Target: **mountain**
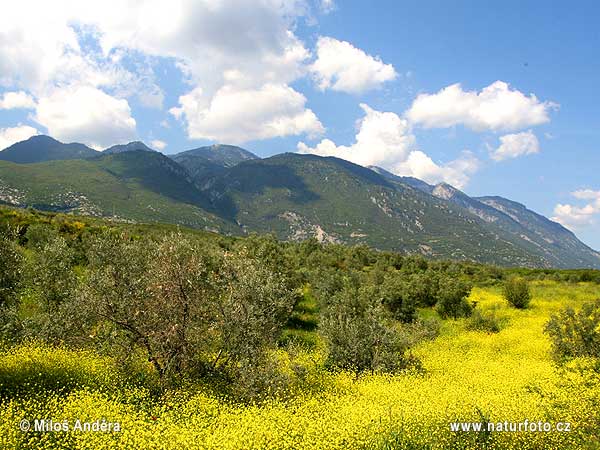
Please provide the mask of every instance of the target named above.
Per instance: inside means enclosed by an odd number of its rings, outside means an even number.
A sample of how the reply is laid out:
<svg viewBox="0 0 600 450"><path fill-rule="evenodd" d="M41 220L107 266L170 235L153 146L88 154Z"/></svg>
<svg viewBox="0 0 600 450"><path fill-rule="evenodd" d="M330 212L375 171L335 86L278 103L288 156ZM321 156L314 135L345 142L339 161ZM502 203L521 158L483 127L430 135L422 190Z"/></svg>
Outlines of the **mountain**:
<svg viewBox="0 0 600 450"><path fill-rule="evenodd" d="M376 172L381 175L385 178L392 181L402 183L410 186L414 188L431 194L435 187L419 179L412 177L402 176L398 176L380 167L376 166L369 166L370 169Z"/></svg>
<svg viewBox="0 0 600 450"><path fill-rule="evenodd" d="M158 151L152 149L147 146L142 142L138 141L134 141L127 144L123 144L115 145L102 151L102 154L114 154L127 152L139 150L139 151L156 152Z"/></svg>
<svg viewBox="0 0 600 450"><path fill-rule="evenodd" d="M195 180L200 181L209 175L220 173L226 168L232 167L244 161L258 159L258 157L250 152L239 147L228 145L214 144L216 145L202 147L178 153L170 156L171 158L185 168Z"/></svg>
<svg viewBox="0 0 600 450"><path fill-rule="evenodd" d="M103 154L96 158L84 160L54 161L30 164L17 164L0 160L0 202L25 207L74 213L141 222L159 222L174 223L197 228L230 232L236 229L211 211L210 200L197 189L185 170L175 162L158 152L133 150L121 153Z"/></svg>
<svg viewBox="0 0 600 450"><path fill-rule="evenodd" d="M0 160L23 164L24 163L34 163L55 160L59 160L82 159L97 156L98 152L80 143L72 143L66 144L44 135L38 135L12 145L0 152Z"/></svg>
<svg viewBox="0 0 600 450"><path fill-rule="evenodd" d="M551 252L556 254L559 260L568 267L598 267L598 262L600 258L600 253L583 244L572 232L560 224L530 210L521 204L501 197L476 197L479 201L505 214L531 233L534 239Z"/></svg>
<svg viewBox="0 0 600 450"><path fill-rule="evenodd" d="M282 154L266 159L243 162L207 180L202 188L210 196L216 209L248 231L273 232L283 239L298 240L313 236L322 241L352 244L365 243L375 248L401 250L430 256L472 260L505 265L545 266L546 262L501 230L495 229L463 207L420 191L400 182L393 182L371 170L336 158L324 158L312 155Z"/></svg>
<svg viewBox="0 0 600 450"><path fill-rule="evenodd" d="M434 186L412 177L400 177L375 166L373 169L390 180L405 183L435 197L446 200L460 206L480 218L490 230L500 232L505 238L539 258L538 265L544 267L598 267L600 263L600 254L579 241L573 233L557 223L528 209L522 204L499 197L470 197L461 191L446 183L440 183Z"/></svg>
<svg viewBox="0 0 600 450"><path fill-rule="evenodd" d="M368 169L337 158L289 153L261 159L237 147L227 146L204 147L168 157L136 142L94 153L94 158L49 161L23 164L0 160L0 203L113 218L127 221L172 223L230 234L242 234L250 232L274 233L281 239L297 240L314 237L321 241L368 245L377 249L423 254L430 257L469 260L508 266L551 267L600 267L600 254L581 243L570 231L520 204L500 197L472 197L446 183L432 185L412 177L399 177L379 168Z"/></svg>

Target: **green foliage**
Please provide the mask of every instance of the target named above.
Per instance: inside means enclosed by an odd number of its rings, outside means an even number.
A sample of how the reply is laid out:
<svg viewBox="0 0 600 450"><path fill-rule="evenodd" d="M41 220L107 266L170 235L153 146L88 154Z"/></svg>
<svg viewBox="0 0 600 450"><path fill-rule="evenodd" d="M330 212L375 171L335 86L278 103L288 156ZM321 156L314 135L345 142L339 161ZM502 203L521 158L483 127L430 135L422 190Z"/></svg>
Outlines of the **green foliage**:
<svg viewBox="0 0 600 450"><path fill-rule="evenodd" d="M440 333L440 321L435 318L420 318L410 323L404 323L399 326L399 332L401 339L405 344L409 348L422 341L431 340L435 339Z"/></svg>
<svg viewBox="0 0 600 450"><path fill-rule="evenodd" d="M489 333L497 333L501 331L502 325L501 320L497 316L495 311L488 311L484 312L479 309L475 308L472 315L467 322L466 327L468 330L477 331L481 331Z"/></svg>
<svg viewBox="0 0 600 450"><path fill-rule="evenodd" d="M436 310L442 318L451 318L456 319L462 317L468 317L472 314L473 306L466 300L470 293L472 286L468 283L460 279L448 277L441 282L436 306Z"/></svg>
<svg viewBox="0 0 600 450"><path fill-rule="evenodd" d="M22 255L14 241L5 234L0 234L0 307L9 302L14 296L20 281L22 272Z"/></svg>
<svg viewBox="0 0 600 450"><path fill-rule="evenodd" d="M42 300L44 308L51 314L63 302L73 295L76 284L76 276L73 270L75 255L73 250L62 236L57 236L44 243L40 242L38 250L32 253L26 262L27 280L30 286Z"/></svg>
<svg viewBox="0 0 600 450"><path fill-rule="evenodd" d="M319 329L328 344L327 365L334 368L351 370L357 372L368 371L395 371L408 367L412 361L405 354L407 346L395 329L388 323L385 309L373 286L360 286L356 280L346 280L342 289L334 294L323 314Z"/></svg>
<svg viewBox="0 0 600 450"><path fill-rule="evenodd" d="M95 239L90 244L88 273L77 300L76 309L90 313L81 319L82 337L89 336L95 346L112 351L123 348L123 355L130 355L129 348L138 349L145 354L163 381L173 380L183 374L207 375L214 372L225 376L233 382L250 379L246 371L253 367L258 370L266 364L266 351L273 347L291 311L293 300L285 279L271 272L267 266L248 256L245 251L224 253L216 247L178 234L168 235L158 242L132 240L126 236L109 234Z"/></svg>
<svg viewBox="0 0 600 450"><path fill-rule="evenodd" d="M399 273L388 273L385 277L381 286L380 292L385 304L391 311L395 319L408 323L414 321L416 317L416 308L419 303L422 291L419 289L415 290L417 278L421 276L417 274L406 277Z"/></svg>
<svg viewBox="0 0 600 450"><path fill-rule="evenodd" d="M553 315L545 327L545 332L551 337L554 356L558 359L582 356L586 357L600 357L600 299L592 303L587 303L582 306L580 310L576 312L573 308L566 308L556 315Z"/></svg>
<svg viewBox="0 0 600 450"><path fill-rule="evenodd" d="M531 292L528 284L523 278L511 277L504 283L503 292L504 298L514 307L518 309L524 309L528 307L531 300Z"/></svg>

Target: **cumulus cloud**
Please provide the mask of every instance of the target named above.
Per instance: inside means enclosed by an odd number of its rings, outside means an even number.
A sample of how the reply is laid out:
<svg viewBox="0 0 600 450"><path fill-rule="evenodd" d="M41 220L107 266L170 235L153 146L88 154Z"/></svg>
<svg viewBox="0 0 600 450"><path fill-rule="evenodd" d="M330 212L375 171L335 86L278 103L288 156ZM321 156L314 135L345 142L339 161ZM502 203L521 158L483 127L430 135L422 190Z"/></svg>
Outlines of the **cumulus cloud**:
<svg viewBox="0 0 600 450"><path fill-rule="evenodd" d="M160 151L164 150L166 148L167 144L167 143L161 140L152 140L150 143L151 147Z"/></svg>
<svg viewBox="0 0 600 450"><path fill-rule="evenodd" d="M546 101L540 102L534 94L526 95L519 91L511 88L508 84L502 81L497 81L479 91L464 91L460 84L454 84L444 88L435 94L418 94L405 116L413 123L428 128L445 128L459 125L463 125L475 131L513 131L545 123L550 120L549 112L559 106L555 103Z"/></svg>
<svg viewBox="0 0 600 450"><path fill-rule="evenodd" d="M266 86L277 85L288 87L291 82L305 75L306 64L311 54L293 32L296 20L307 13L307 3L303 0L233 0L225 2L178 0L168 3L155 0L145 0L134 2L80 2L73 0L57 0L51 4L24 0L5 7L0 18L0 85L30 91L39 104L60 89L93 88L119 100L137 98L143 106L161 108L164 101L164 94L157 83L154 71L158 63L176 67L189 87L188 97L193 95L201 104L210 105L220 100L216 96L233 91L262 94ZM314 113L305 108L300 114L282 118L288 125L262 124L286 133L295 128L300 133L311 126L289 125L289 122L310 121ZM200 124L192 121L206 116L181 114L188 130L202 129L206 135L220 136L218 128L209 130L209 123ZM283 99L291 102L286 108L295 109L296 96L290 95ZM111 115L121 115L122 109L118 107ZM258 133L252 132L243 139L249 139ZM93 116L93 111L87 111L84 116ZM121 140L117 134L112 143ZM250 108L246 116L253 116ZM37 117L45 116L38 110ZM90 110L96 105L88 104Z"/></svg>
<svg viewBox="0 0 600 450"><path fill-rule="evenodd" d="M491 151L491 156L493 160L500 161L511 158L516 158L525 155L538 153L540 151L538 139L532 131L528 130L529 131L513 134L508 134L500 137L500 146L496 149Z"/></svg>
<svg viewBox="0 0 600 450"><path fill-rule="evenodd" d="M555 216L551 219L556 221L568 228L575 230L595 224L597 218L600 213L600 191L596 191L589 189L584 189L570 193L575 198L581 200L586 200L587 204L578 206L569 204L557 204L554 210Z"/></svg>
<svg viewBox="0 0 600 450"><path fill-rule="evenodd" d="M473 153L467 150L463 151L459 158L442 165L438 165L427 155L421 151L416 150L410 153L407 160L398 165L395 171L396 175L411 176L432 183L446 182L460 189L464 188L468 184L471 175L479 169L480 163Z"/></svg>
<svg viewBox="0 0 600 450"><path fill-rule="evenodd" d="M416 143L409 121L394 113L377 111L364 104L360 104L365 114L358 124L358 131L353 144L348 146L338 145L328 139L324 139L314 147L310 147L303 142L298 143L298 152L325 156L335 156L365 166L373 165L382 167L397 175L408 176L414 176L430 183L447 182L459 188L463 188L468 183L470 175L478 169L479 162L471 152L465 152L457 159L448 163L440 165L436 163L422 151L416 149Z"/></svg>
<svg viewBox="0 0 600 450"><path fill-rule="evenodd" d="M318 86L322 90L328 89L351 93L360 93L381 86L385 81L395 80L397 73L392 65L383 63L379 57L374 57L355 47L348 42L339 40L329 37L319 37L317 44L317 60L309 67Z"/></svg>
<svg viewBox="0 0 600 450"><path fill-rule="evenodd" d="M0 99L0 109L31 109L35 108L35 102L32 96L23 91L16 92L8 92L4 93Z"/></svg>
<svg viewBox="0 0 600 450"><path fill-rule="evenodd" d="M305 107L306 97L285 84L268 84L256 89L245 89L226 86L221 89L208 101L201 90L197 89L179 99L180 107L171 109L171 113L178 118L185 117L188 124L188 134L191 138L224 141L234 143L241 143L248 140L262 139L306 133L312 136L318 136L325 130L314 113Z"/></svg>
<svg viewBox="0 0 600 450"><path fill-rule="evenodd" d="M136 137L136 121L131 115L131 111L127 100L115 98L98 89L91 87L76 87L72 88L58 89L51 94L39 100L34 119L48 129L49 134L62 141L70 142L74 141L83 142L97 149L105 148L116 142L129 141Z"/></svg>
<svg viewBox="0 0 600 450"><path fill-rule="evenodd" d="M216 2L184 0L172 3L153 2L152 8L134 3L130 8L134 10L123 19L107 13L95 19L101 31L100 43L106 54L118 48L128 48L154 56L173 59L191 86L190 90L179 98L179 104L170 111L183 121L190 138L204 138L239 142L313 131L321 125L312 111L306 108L298 109L298 103L305 104L305 98L289 87L289 83L304 75L304 64L311 54L293 32L293 21L305 11L305 3L295 0L238 0L226 2ZM233 103L235 93L240 95L240 102L249 107L243 112ZM277 106L272 103L272 94L283 104ZM246 123L225 121L242 117ZM233 106L229 113L221 109L226 105ZM258 109L253 107L254 103L261 105ZM140 28L140 21L146 25Z"/></svg>
<svg viewBox="0 0 600 450"><path fill-rule="evenodd" d="M9 128L0 128L0 150L3 150L15 143L25 140L35 135L39 134L38 130L30 126L24 125L18 125L20 126Z"/></svg>

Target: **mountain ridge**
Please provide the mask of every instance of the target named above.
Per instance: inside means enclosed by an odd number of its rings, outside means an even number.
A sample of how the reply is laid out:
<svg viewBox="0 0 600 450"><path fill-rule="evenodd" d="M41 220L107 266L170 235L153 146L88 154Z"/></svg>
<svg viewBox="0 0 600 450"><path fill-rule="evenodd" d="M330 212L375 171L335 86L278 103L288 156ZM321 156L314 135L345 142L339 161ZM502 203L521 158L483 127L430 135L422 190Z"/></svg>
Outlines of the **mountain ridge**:
<svg viewBox="0 0 600 450"><path fill-rule="evenodd" d="M171 155L162 155L139 141L112 147L112 151L94 152L94 158L22 163L0 161L0 203L119 218L125 220L174 223L226 233L245 234L250 232L275 233L279 238L296 240L314 237L322 241L350 244L366 244L379 249L422 254L436 258L464 259L503 265L517 265L539 267L600 267L600 254L579 241L572 232L516 202L496 196L474 198L446 183L432 185L412 177L400 177L380 168L366 168L338 158L284 153L263 159L239 147L219 145L198 148Z"/></svg>
<svg viewBox="0 0 600 450"><path fill-rule="evenodd" d="M97 156L98 152L80 143L63 143L49 136L43 135L35 135L26 140L18 142L0 151L0 160L24 164L42 162L52 160L84 159Z"/></svg>

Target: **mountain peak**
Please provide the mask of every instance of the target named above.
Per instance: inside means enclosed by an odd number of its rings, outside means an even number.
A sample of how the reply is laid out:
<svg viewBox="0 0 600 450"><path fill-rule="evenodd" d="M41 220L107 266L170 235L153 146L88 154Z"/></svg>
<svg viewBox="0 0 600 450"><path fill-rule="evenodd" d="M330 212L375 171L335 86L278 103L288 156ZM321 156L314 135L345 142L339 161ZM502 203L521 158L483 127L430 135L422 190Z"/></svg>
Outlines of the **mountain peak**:
<svg viewBox="0 0 600 450"><path fill-rule="evenodd" d="M96 151L80 143L70 143L66 144L46 135L35 135L23 141L18 142L1 151L0 154L0 160L8 161L21 164L35 163L56 160L81 159L89 158L97 155Z"/></svg>
<svg viewBox="0 0 600 450"><path fill-rule="evenodd" d="M455 196L456 194L461 193L458 189L451 185L445 182L440 182L433 188L432 194L436 197L448 200Z"/></svg>
<svg viewBox="0 0 600 450"><path fill-rule="evenodd" d="M121 144L112 146L106 149L101 153L105 154L113 154L139 150L141 151L156 152L141 141L133 141L126 144Z"/></svg>

